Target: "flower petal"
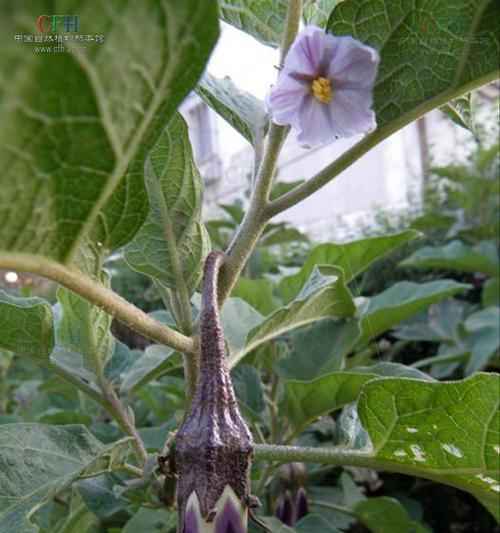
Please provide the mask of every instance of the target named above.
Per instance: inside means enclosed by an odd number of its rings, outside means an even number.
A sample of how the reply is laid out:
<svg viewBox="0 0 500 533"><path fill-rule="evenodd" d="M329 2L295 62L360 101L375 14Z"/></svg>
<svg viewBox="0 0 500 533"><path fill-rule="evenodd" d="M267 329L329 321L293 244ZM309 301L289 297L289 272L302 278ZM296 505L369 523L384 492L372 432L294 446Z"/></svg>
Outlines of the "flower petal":
<svg viewBox="0 0 500 533"><path fill-rule="evenodd" d="M307 84L292 78L286 73L282 72L278 78L276 85L269 91L266 100L267 107L272 116L273 120L276 124L285 125L290 124L298 128L298 119L303 100L309 93L309 89Z"/></svg>
<svg viewBox="0 0 500 533"><path fill-rule="evenodd" d="M365 45L351 37L340 37L335 39L335 48L334 53L328 68L328 76L333 82L333 87L339 89L352 89L371 88L375 80L380 59L378 52L373 48Z"/></svg>
<svg viewBox="0 0 500 533"><path fill-rule="evenodd" d="M321 28L313 25L308 25L304 29L298 36L290 48L285 59L284 70L291 73L299 79L308 79L309 81L325 74L334 52L335 44L335 37L324 32Z"/></svg>
<svg viewBox="0 0 500 533"><path fill-rule="evenodd" d="M332 102L328 105L330 106L333 128L336 136L343 137L348 137L360 133L365 133L376 128L376 121L374 111L370 109L373 99L372 94L370 90L338 90L334 92Z"/></svg>
<svg viewBox="0 0 500 533"><path fill-rule="evenodd" d="M305 100L300 113L300 128L300 132L297 138L299 143L303 146L308 147L312 147L319 144L329 142L333 140L335 136L335 132L329 105L323 103L310 96Z"/></svg>

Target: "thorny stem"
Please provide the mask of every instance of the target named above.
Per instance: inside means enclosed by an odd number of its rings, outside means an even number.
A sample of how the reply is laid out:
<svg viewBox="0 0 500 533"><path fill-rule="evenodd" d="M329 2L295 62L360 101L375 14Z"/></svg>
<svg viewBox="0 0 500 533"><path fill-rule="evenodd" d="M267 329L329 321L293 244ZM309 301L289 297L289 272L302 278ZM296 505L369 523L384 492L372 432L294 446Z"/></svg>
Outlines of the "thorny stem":
<svg viewBox="0 0 500 533"><path fill-rule="evenodd" d="M277 166L278 158L289 128L271 123L263 157L258 170L249 208L239 229L229 246L219 285L219 304L222 305L229 295L245 265L247 260L262 234L270 217L268 208L269 195ZM289 0L285 24L285 28L280 57L280 66L282 66L288 50L298 32L302 11L302 0Z"/></svg>

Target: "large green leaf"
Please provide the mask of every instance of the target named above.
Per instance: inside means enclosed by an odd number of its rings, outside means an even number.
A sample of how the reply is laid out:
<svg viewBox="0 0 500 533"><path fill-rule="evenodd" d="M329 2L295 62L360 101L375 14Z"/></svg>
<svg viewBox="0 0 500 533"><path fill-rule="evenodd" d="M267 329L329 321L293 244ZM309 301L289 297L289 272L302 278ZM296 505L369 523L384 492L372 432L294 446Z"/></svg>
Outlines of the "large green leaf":
<svg viewBox="0 0 500 533"><path fill-rule="evenodd" d="M206 72L199 84L197 90L198 95L254 146L258 146L262 141L267 128L268 120L264 107L264 103L248 92L238 89L229 77L218 79Z"/></svg>
<svg viewBox="0 0 500 533"><path fill-rule="evenodd" d="M445 299L455 294L469 290L471 286L444 279L420 284L409 282L398 282L382 293L371 298L359 318L362 334L354 346L358 347L375 338L395 325L430 305Z"/></svg>
<svg viewBox="0 0 500 533"><path fill-rule="evenodd" d="M350 35L378 49L381 59L374 91L374 105L379 129L386 128L390 131L410 122L426 111L443 104L498 76L499 52L497 24L500 6L496 0L457 0L453 2L438 0L431 2L424 0L361 0L357 2L342 2L334 11L326 28L335 35Z"/></svg>
<svg viewBox="0 0 500 533"><path fill-rule="evenodd" d="M310 275L316 265L332 265L343 268L346 282L350 281L365 269L378 258L419 235L416 231L409 230L397 234L363 239L342 244L327 243L319 245L312 249L304 265L297 274L285 277L279 284L280 292L285 303L289 302L295 298Z"/></svg>
<svg viewBox="0 0 500 533"><path fill-rule="evenodd" d="M251 35L262 43L271 46L275 47L281 44L287 5L287 0L220 0L220 12L222 20Z"/></svg>
<svg viewBox="0 0 500 533"><path fill-rule="evenodd" d="M442 247L423 247L408 258L401 262L400 266L404 267L425 268L439 268L470 272L481 272L491 276L499 276L499 265L496 247L492 241L484 241L474 246L470 246L460 241L456 240L449 243Z"/></svg>
<svg viewBox="0 0 500 533"><path fill-rule="evenodd" d="M93 475L110 469L128 444L125 440L110 446L105 446L94 437L85 427L68 425L61 427L38 424L6 424L0 426L0 531L22 533L34 532L38 529L29 521L32 513L55 494L82 475Z"/></svg>
<svg viewBox="0 0 500 533"><path fill-rule="evenodd" d="M133 240L125 249L125 257L129 265L135 270L150 276L165 287L178 288L180 283L185 283L189 293L193 292L200 278L203 262L209 250L209 237L201 221L201 206L203 198L203 182L194 161L186 125L182 117L178 113L168 125L148 156L145 167L145 178L150 204L150 210L147 220Z"/></svg>
<svg viewBox="0 0 500 533"><path fill-rule="evenodd" d="M54 343L54 337L51 308L49 303L39 298L21 298L12 296L0 290L0 347L24 355L32 357L46 357L52 350Z"/></svg>
<svg viewBox="0 0 500 533"><path fill-rule="evenodd" d="M382 379L370 382L363 387L358 403L358 413L363 426L368 432L374 448L368 452L373 458L372 464L374 468L391 470L429 478L469 491L498 516L500 488L499 475L500 459L499 426L500 418L498 410L500 378L499 374L478 374L468 379L457 382L429 382L407 379Z"/></svg>
<svg viewBox="0 0 500 533"><path fill-rule="evenodd" d="M425 374L413 368L391 363L381 363L373 366L349 372L333 372L311 381L301 381L295 380L285 382L285 392L280 405L280 410L293 424L297 432L311 421L334 410L339 409L349 403L356 401L364 384L381 376L401 376L427 380L431 379Z"/></svg>
<svg viewBox="0 0 500 533"><path fill-rule="evenodd" d="M33 5L2 1L0 21L1 49L0 70L10 74L0 79L0 164L2 171L0 178L0 265L3 256L12 265L22 268L46 258L67 264L76 263L86 271L104 251L113 249L127 242L139 228L147 213L147 201L142 176L145 157L158 138L166 122L200 77L218 33L216 1L177 0L113 1L103 3L97 17L95 3L62 0L57 2L39 2ZM86 42L86 52L52 53L35 53L31 44L16 42L12 37L33 27L34 6L37 12L78 13L86 34L104 34L104 43Z"/></svg>
<svg viewBox="0 0 500 533"><path fill-rule="evenodd" d="M343 270L330 266L314 267L308 280L295 300L286 307L279 308L248 333L246 344L239 353L232 353L230 360L231 367L235 365L244 355L260 345L289 331L308 325L326 318L352 316L356 308L351 295L345 284Z"/></svg>

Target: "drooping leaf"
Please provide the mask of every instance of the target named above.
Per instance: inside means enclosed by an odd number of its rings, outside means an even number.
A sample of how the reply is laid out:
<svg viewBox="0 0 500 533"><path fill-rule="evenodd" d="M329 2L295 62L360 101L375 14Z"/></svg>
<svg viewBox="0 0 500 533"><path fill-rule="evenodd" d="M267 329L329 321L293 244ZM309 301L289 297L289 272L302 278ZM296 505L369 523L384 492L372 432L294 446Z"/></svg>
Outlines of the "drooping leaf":
<svg viewBox="0 0 500 533"><path fill-rule="evenodd" d="M345 317L353 315L355 311L355 306L351 295L344 282L343 271L338 268L330 266L314 267L308 280L295 300L286 307L279 308L260 323L248 334L246 344L240 352L231 355L230 365L234 366L244 355L260 345L289 331L308 325L326 318L337 317Z"/></svg>
<svg viewBox="0 0 500 533"><path fill-rule="evenodd" d="M293 424L297 432L308 423L321 416L357 400L363 385L367 382L382 376L402 376L425 380L432 380L426 374L406 366L392 363L382 363L369 367L361 368L348 372L331 372L311 381L286 381L284 386L285 390L284 396L279 409Z"/></svg>
<svg viewBox="0 0 500 533"><path fill-rule="evenodd" d="M0 426L0 497L0 530L24 533L34 532L38 530L30 520L32 513L55 494L82 475L90 475L107 470L112 466L112 462L128 443L123 441L110 446L104 446L83 426L66 426L62 427L39 424L26 424L6 424Z"/></svg>
<svg viewBox="0 0 500 533"><path fill-rule="evenodd" d="M498 277L499 273L499 265L497 251L495 246L492 241L484 241L472 247L460 241L455 240L442 247L423 247L411 256L400 263L401 267L426 268L439 268L470 272L481 272L490 276Z"/></svg>
<svg viewBox="0 0 500 533"><path fill-rule="evenodd" d="M473 116L471 108L471 92L453 100L441 107L441 111L453 121L460 126L474 133L475 128Z"/></svg>
<svg viewBox="0 0 500 533"><path fill-rule="evenodd" d="M386 128L388 132L407 124L425 112L465 93L476 87L498 77L499 48L496 24L500 6L495 0L458 0L452 3L440 0L430 3L410 1L390 0L383 2L376 0L362 0L358 2L342 2L335 8L326 29L336 35L350 35L378 49L381 59L374 91L374 103L379 131Z"/></svg>
<svg viewBox="0 0 500 533"><path fill-rule="evenodd" d="M54 343L54 334L52 320L52 311L49 303L40 298L21 298L12 296L0 290L0 347L29 357L45 359L52 350Z"/></svg>
<svg viewBox="0 0 500 533"><path fill-rule="evenodd" d="M287 4L286 0L221 0L220 5L221 18L226 22L251 35L259 41L264 44L275 47L281 43L286 13Z"/></svg>
<svg viewBox="0 0 500 533"><path fill-rule="evenodd" d="M131 243L125 248L125 257L129 265L135 270L149 276L166 288L178 288L180 283L184 283L189 293L193 292L200 278L202 266L209 249L209 237L201 221L201 206L203 198L203 182L194 162L186 125L181 116L177 114L168 125L148 156L145 167L145 178L151 210L146 221Z"/></svg>
<svg viewBox="0 0 500 533"><path fill-rule="evenodd" d="M471 378L457 382L429 382L407 379L384 379L372 381L364 386L358 401L358 413L364 428L368 431L373 447L373 467L425 477L466 490L474 495L498 517L500 486L498 477L500 456L499 429L500 418L498 410L500 378L499 374L477 374Z"/></svg>
<svg viewBox="0 0 500 533"><path fill-rule="evenodd" d="M261 143L266 132L268 121L263 102L259 100L251 94L245 91L238 89L229 77L218 79L206 72L204 75L197 88L197 94L249 142L255 147Z"/></svg>
<svg viewBox="0 0 500 533"><path fill-rule="evenodd" d="M393 498L385 496L382 497L368 498L358 503L355 508L355 515L359 522L368 528L373 533L387 533L387 521L390 520L390 529L391 533L430 533L429 529L420 523L410 518L406 510L400 502Z"/></svg>
<svg viewBox="0 0 500 533"><path fill-rule="evenodd" d="M466 365L465 372L469 375L485 367L491 357L498 353L500 342L500 310L496 305L472 314L468 316L465 322L465 327L469 334L467 342L471 349L471 355Z"/></svg>
<svg viewBox="0 0 500 533"><path fill-rule="evenodd" d="M29 270L47 258L67 265L73 262L86 272L104 252L115 249L130 240L145 218L148 206L142 177L144 160L167 121L198 80L218 34L217 3L213 1L144 1L108 4L96 17L94 3L78 2L76 8L80 20L85 20L85 33L106 35L103 43L86 43L86 53L34 53L32 46L21 46L13 39L5 37L2 41L1 72L9 72L9 78L1 80L0 133L0 217L3 221L0 233L0 264L4 258L12 267ZM21 6L13 18L10 3L2 3L1 34L5 36L26 33L25 22L33 18L32 10ZM134 21L134 31L129 31L127 21ZM124 33L127 37L127 46L123 46ZM54 41L49 47L61 44Z"/></svg>
<svg viewBox="0 0 500 533"><path fill-rule="evenodd" d="M379 237L373 237L350 242L343 244L335 244L331 243L319 245L312 249L304 265L297 274L285 277L279 285L280 294L286 304L295 298L310 275L316 265L333 265L343 269L346 282L350 281L377 259L386 253L388 253L409 240L416 238L419 234L411 229L397 234Z"/></svg>

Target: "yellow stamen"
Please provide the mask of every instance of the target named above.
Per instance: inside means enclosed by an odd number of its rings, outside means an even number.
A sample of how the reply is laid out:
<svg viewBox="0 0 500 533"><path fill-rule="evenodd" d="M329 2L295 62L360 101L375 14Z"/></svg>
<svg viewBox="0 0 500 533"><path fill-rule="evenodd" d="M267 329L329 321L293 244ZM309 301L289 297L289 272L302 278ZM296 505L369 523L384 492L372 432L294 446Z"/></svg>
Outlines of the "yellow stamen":
<svg viewBox="0 0 500 533"><path fill-rule="evenodd" d="M330 80L324 77L319 77L312 82L311 87L312 92L315 98L319 101L323 103L330 103L332 96L331 85Z"/></svg>

